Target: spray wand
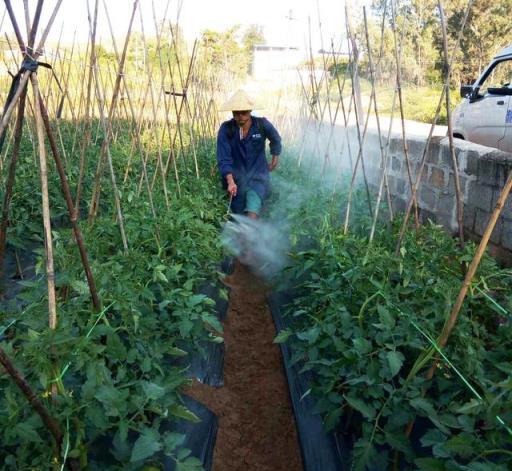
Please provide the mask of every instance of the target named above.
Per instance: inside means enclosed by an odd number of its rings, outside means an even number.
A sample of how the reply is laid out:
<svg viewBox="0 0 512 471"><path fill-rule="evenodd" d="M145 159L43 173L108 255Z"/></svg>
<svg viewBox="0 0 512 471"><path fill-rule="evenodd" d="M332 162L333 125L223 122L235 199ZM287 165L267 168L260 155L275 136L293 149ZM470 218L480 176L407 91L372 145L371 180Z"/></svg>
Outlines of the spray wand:
<svg viewBox="0 0 512 471"><path fill-rule="evenodd" d="M230 192L229 198L229 202L227 210L226 216L229 216L231 211L231 206L233 198L233 194L231 193Z"/></svg>

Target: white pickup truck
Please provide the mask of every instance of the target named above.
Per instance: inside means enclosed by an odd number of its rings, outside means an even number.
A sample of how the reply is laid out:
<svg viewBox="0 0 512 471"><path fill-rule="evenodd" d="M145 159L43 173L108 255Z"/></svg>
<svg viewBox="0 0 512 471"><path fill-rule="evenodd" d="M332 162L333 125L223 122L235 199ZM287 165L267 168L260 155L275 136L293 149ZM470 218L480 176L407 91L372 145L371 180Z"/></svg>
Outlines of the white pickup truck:
<svg viewBox="0 0 512 471"><path fill-rule="evenodd" d="M483 145L497 148L506 152L512 152L512 45L503 49L495 56L479 78L471 85L465 85L461 87L460 92L463 100L455 109L452 116L452 128L454 137L471 141Z"/></svg>

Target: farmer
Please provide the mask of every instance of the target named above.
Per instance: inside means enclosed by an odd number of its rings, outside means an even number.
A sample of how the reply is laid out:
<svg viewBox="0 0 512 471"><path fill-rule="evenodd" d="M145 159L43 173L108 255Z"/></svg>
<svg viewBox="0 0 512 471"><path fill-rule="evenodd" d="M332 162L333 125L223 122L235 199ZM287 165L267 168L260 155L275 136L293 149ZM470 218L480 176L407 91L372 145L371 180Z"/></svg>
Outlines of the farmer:
<svg viewBox="0 0 512 471"><path fill-rule="evenodd" d="M217 139L217 163L224 185L231 199L231 211L240 214L245 213L249 218L256 219L260 213L264 201L269 191L269 172L276 168L281 150L281 137L272 124L265 118L252 116L251 111L256 107L254 102L243 90L239 90L221 107L221 111L232 111L233 118L220 126ZM265 151L265 142L267 138L270 142L271 164L267 162Z"/></svg>

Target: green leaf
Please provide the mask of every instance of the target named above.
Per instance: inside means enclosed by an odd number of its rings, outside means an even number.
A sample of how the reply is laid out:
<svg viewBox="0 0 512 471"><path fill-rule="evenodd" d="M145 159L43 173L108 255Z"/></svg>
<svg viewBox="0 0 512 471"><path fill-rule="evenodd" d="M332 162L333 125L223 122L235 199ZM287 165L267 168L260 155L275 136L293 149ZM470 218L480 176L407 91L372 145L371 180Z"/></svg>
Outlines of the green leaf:
<svg viewBox="0 0 512 471"><path fill-rule="evenodd" d="M405 359L404 355L401 352L397 351L391 351L387 353L387 358L390 368L393 377L397 375L401 368Z"/></svg>
<svg viewBox="0 0 512 471"><path fill-rule="evenodd" d="M208 325L218 332L221 333L223 332L223 327L221 323L218 319L218 318L210 314L206 313L205 312L202 316L203 321Z"/></svg>
<svg viewBox="0 0 512 471"><path fill-rule="evenodd" d="M202 302L208 297L203 294L197 294L192 296L187 299L187 306L192 307L202 303Z"/></svg>
<svg viewBox="0 0 512 471"><path fill-rule="evenodd" d="M433 406L428 400L424 398L418 397L419 398L412 399L410 402L411 406L416 409L420 411L424 412L427 417L433 417L437 416L437 413Z"/></svg>
<svg viewBox="0 0 512 471"><path fill-rule="evenodd" d="M19 285L30 288L34 288L38 286L39 286L40 282L38 281L25 280L21 280L17 282Z"/></svg>
<svg viewBox="0 0 512 471"><path fill-rule="evenodd" d="M202 465L202 463L198 458L194 457L188 457L185 461L181 462L179 460L176 464L176 471L203 471L204 469Z"/></svg>
<svg viewBox="0 0 512 471"><path fill-rule="evenodd" d="M185 351L177 347L171 347L168 352L169 354L173 356L182 357L188 355L188 352Z"/></svg>
<svg viewBox="0 0 512 471"><path fill-rule="evenodd" d="M276 344L285 343L287 340L293 333L290 329L282 329L277 335L272 342Z"/></svg>
<svg viewBox="0 0 512 471"><path fill-rule="evenodd" d="M369 419L373 419L377 413L374 408L363 401L359 399L349 396L344 395L344 397L348 404L354 409L358 411L365 417Z"/></svg>
<svg viewBox="0 0 512 471"><path fill-rule="evenodd" d="M444 461L434 458L419 458L414 462L420 471L445 471Z"/></svg>
<svg viewBox="0 0 512 471"><path fill-rule="evenodd" d="M27 441L38 443L42 441L41 437L34 426L32 424L25 422L20 422L16 424L15 428L17 436L22 440L26 442Z"/></svg>
<svg viewBox="0 0 512 471"><path fill-rule="evenodd" d="M178 449L177 458L180 461L184 460L191 455L191 450L187 448L181 448L179 451Z"/></svg>
<svg viewBox="0 0 512 471"><path fill-rule="evenodd" d="M385 432L385 437L388 444L394 449L399 451L403 453L407 456L413 456L412 449L408 439L403 432L401 433L394 432L394 433L389 432Z"/></svg>
<svg viewBox="0 0 512 471"><path fill-rule="evenodd" d="M353 462L351 470L356 471L365 471L369 469L375 469L372 465L377 455L375 448L372 445L366 437L360 437L354 445L353 450Z"/></svg>
<svg viewBox="0 0 512 471"><path fill-rule="evenodd" d="M297 337L301 340L306 340L310 345L316 342L320 333L320 327L318 326L314 326L306 331L297 333Z"/></svg>
<svg viewBox="0 0 512 471"><path fill-rule="evenodd" d="M175 404L177 405L174 405L169 408L169 412L173 415L177 417L182 418L195 423L200 422L200 420L195 414L190 411L185 407L181 405Z"/></svg>
<svg viewBox="0 0 512 471"><path fill-rule="evenodd" d="M472 461L470 469L469 467L467 468L471 471L510 471L510 468L506 465L500 465L496 463L473 462Z"/></svg>
<svg viewBox="0 0 512 471"><path fill-rule="evenodd" d="M371 343L367 340L364 338L360 337L353 339L354 346L358 354L365 354L370 352L371 350Z"/></svg>
<svg viewBox="0 0 512 471"><path fill-rule="evenodd" d="M150 371L151 369L152 364L151 363L151 358L148 356L146 356L140 365L141 371L145 372L145 373Z"/></svg>
<svg viewBox="0 0 512 471"><path fill-rule="evenodd" d="M125 410L127 405L126 403L126 399L128 395L128 391L124 390L119 390L114 387L110 385L101 385L98 389L94 397L100 402L102 403L105 408L105 414L108 416L117 416L121 415L121 411Z"/></svg>
<svg viewBox="0 0 512 471"><path fill-rule="evenodd" d="M467 415L477 414L480 410L482 405L481 402L474 398L473 397L470 401L464 404L459 408L456 411L457 413L462 414L469 414Z"/></svg>
<svg viewBox="0 0 512 471"><path fill-rule="evenodd" d="M433 446L439 443L445 443L446 439L446 435L445 435L440 431L436 429L430 429L422 436L420 441L422 446L426 447Z"/></svg>
<svg viewBox="0 0 512 471"><path fill-rule="evenodd" d="M145 429L141 436L137 439L133 447L131 455L130 462L134 462L146 459L162 449L162 445L160 442L160 438L159 434L156 430L152 429Z"/></svg>
<svg viewBox="0 0 512 471"><path fill-rule="evenodd" d="M380 322L390 329L394 328L395 326L395 319L389 311L386 306L382 304L378 304L377 306L377 310L379 315Z"/></svg>
<svg viewBox="0 0 512 471"><path fill-rule="evenodd" d="M184 443L186 436L185 434L173 432L169 432L165 434L163 441L165 453L168 454L172 453L176 448Z"/></svg>
<svg viewBox="0 0 512 471"><path fill-rule="evenodd" d="M444 449L452 454L457 455L463 458L468 458L478 449L477 445L474 441L473 437L469 434L465 433L460 434L452 437L444 444Z"/></svg>
<svg viewBox="0 0 512 471"><path fill-rule="evenodd" d="M164 273L160 271L156 271L155 274L156 281L157 280L161 281L165 283L167 283L169 282L167 278Z"/></svg>
<svg viewBox="0 0 512 471"><path fill-rule="evenodd" d="M179 328L181 337L185 338L188 337L194 326L193 322L188 319L182 319L179 323Z"/></svg>
<svg viewBox="0 0 512 471"><path fill-rule="evenodd" d="M143 390L148 400L155 400L160 398L164 396L167 392L166 388L160 386L154 383L147 382L143 382L142 385Z"/></svg>
<svg viewBox="0 0 512 471"><path fill-rule="evenodd" d="M73 280L75 281L71 282L71 286L78 294L83 295L87 295L89 292L89 287L87 283L87 282L80 280Z"/></svg>
<svg viewBox="0 0 512 471"><path fill-rule="evenodd" d="M124 442L127 440L128 432L128 422L125 420L121 420L118 428L119 439Z"/></svg>

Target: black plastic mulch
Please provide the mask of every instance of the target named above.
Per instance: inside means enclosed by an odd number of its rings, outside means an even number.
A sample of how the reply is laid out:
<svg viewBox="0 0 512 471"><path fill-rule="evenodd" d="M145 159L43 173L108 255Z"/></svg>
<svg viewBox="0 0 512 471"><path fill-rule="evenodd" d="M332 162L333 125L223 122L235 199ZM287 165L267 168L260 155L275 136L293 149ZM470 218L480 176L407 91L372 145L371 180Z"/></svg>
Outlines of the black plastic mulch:
<svg viewBox="0 0 512 471"><path fill-rule="evenodd" d="M211 471L213 464L213 456L218 426L218 420L214 413L200 403L187 396L183 396L184 405L199 418L200 422L195 423L182 419L161 422L160 433L171 432L185 435L185 439L180 448L186 448L191 450L191 455L199 459L205 471ZM119 460L114 457L113 448L113 436L104 436L96 440L89 449L89 461L88 468L92 471L103 471L115 465L119 466ZM155 456L151 458L151 462L161 464L163 471L176 471L176 463L174 459L160 452ZM139 462L134 462L127 465L130 469L142 469L145 463L144 459ZM127 438L132 446L139 437L138 433L130 433ZM126 455L125 462L129 462L129 454Z"/></svg>
<svg viewBox="0 0 512 471"><path fill-rule="evenodd" d="M311 387L312 377L310 372L299 373L303 366L300 362L292 364L291 359L292 355L290 348L285 342L280 344L283 362L288 382L290 395L294 412L303 462L304 471L348 471L350 467L350 447L341 435L325 432L321 415L313 413L315 406L315 399L307 394ZM268 303L278 332L291 326L290 320L283 315L284 307L292 301L291 294L284 292L279 292L268 295Z"/></svg>

